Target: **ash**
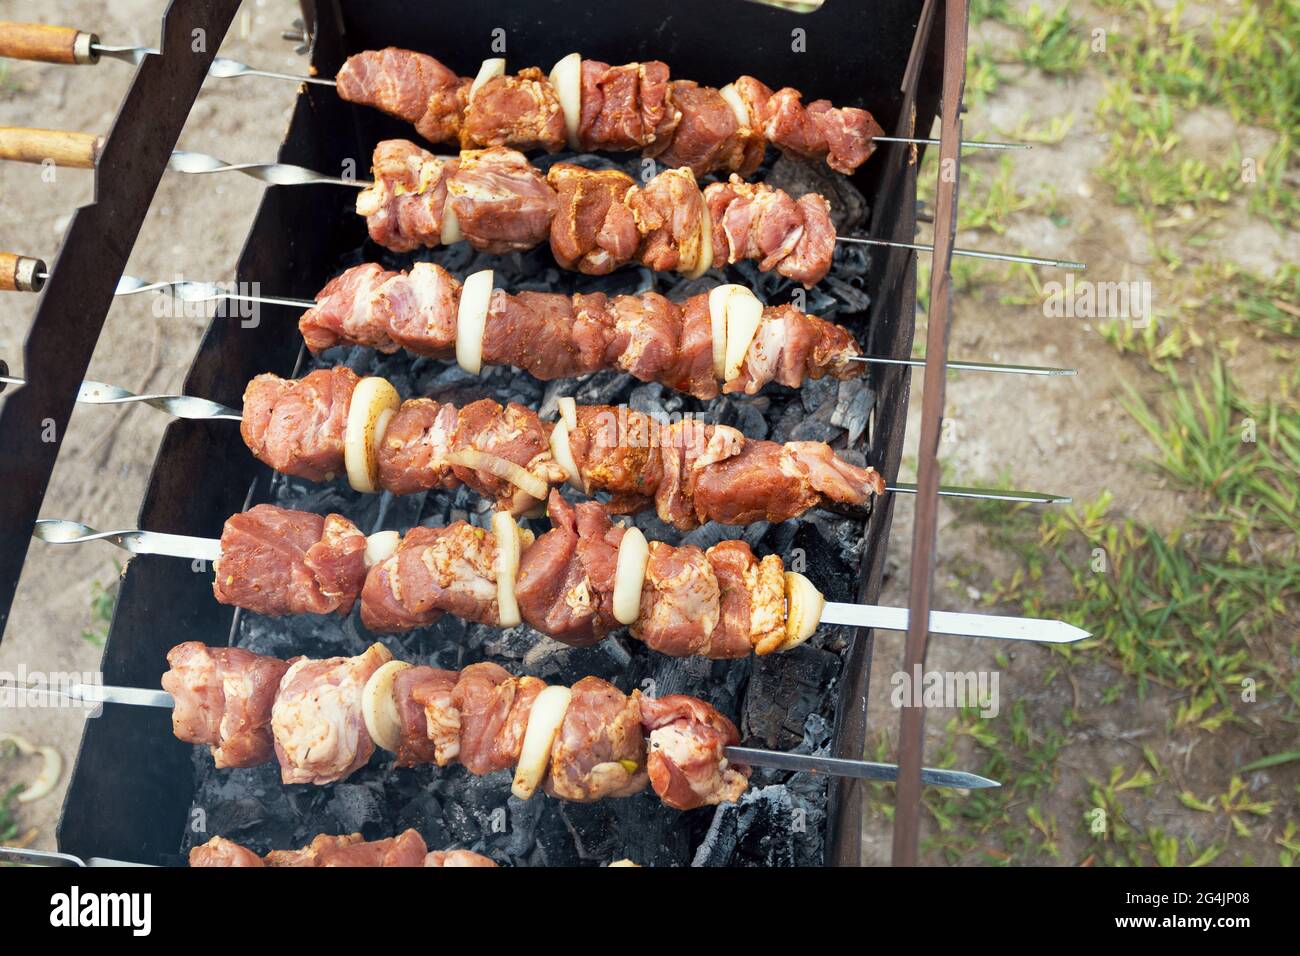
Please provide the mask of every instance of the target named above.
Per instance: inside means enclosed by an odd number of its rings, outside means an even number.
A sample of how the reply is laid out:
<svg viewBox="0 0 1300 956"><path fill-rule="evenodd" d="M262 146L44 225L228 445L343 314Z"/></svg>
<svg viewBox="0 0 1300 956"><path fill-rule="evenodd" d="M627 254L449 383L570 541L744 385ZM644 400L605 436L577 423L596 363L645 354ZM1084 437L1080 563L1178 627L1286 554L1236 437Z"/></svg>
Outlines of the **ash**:
<svg viewBox="0 0 1300 956"><path fill-rule="evenodd" d="M484 853L509 866L593 866L624 858L646 866L784 866L821 864L826 836L827 778L756 768L741 803L681 812L664 807L649 789L636 796L583 805L538 796L526 803L510 795L509 771L477 778L460 767L392 770L390 756L378 750L369 765L342 782L326 787L280 785L278 766L218 772L205 748L195 748L196 793L190 820L206 820L205 833L186 832L181 852L218 834L262 851L301 847L319 833L359 833L376 840L414 826L432 849L462 847ZM650 694L690 693L711 702L740 726L744 745L810 753L829 753L846 634L829 626L792 652L734 662L656 655L621 631L593 648L569 648L523 626L503 631L445 616L433 626L401 636L375 637L362 628L356 611L349 617L271 619L240 611L233 642L255 652L281 657L355 655L380 639L402 660L451 669L490 659L514 672L568 685L590 674ZM855 462L865 461L874 395L865 380L812 382L798 391L770 385L759 397L727 396L708 404L614 371L544 384L508 367L471 377L452 364L343 346L306 360L305 368L347 364L362 375L384 375L406 396L423 395L463 404L483 397L526 404L554 418L557 397L572 395L583 404L621 404L663 416L690 413L703 420L735 426L751 438L827 441ZM683 535L663 523L650 510L634 518L649 539L702 546L740 536L760 554L774 553L811 578L830 600L853 600L863 555L865 520L812 511L793 521L736 528L710 524ZM558 270L546 248L500 258L476 253L465 244L403 256L366 244L331 268L329 275L366 260L405 270L421 259L437 262L461 278L478 269L494 268L496 286L512 290L625 293L655 290L677 300L718 284L718 272L695 282L631 267L601 278ZM274 475L258 497L285 507L345 514L367 533L464 520L487 524L487 504L465 488L402 497L359 495L342 483L324 487ZM867 258L862 248L844 244L836 250L832 273L809 292L774 273L759 273L749 262L725 269L725 281L749 285L767 303L795 301L806 311L844 324L865 342ZM861 227L868 213L863 197L846 179L782 157L757 176L796 195L815 189L832 200L838 230ZM640 174L640 160L619 165L600 158L559 155L540 162L573 161ZM538 535L549 528L544 518L530 523Z"/></svg>

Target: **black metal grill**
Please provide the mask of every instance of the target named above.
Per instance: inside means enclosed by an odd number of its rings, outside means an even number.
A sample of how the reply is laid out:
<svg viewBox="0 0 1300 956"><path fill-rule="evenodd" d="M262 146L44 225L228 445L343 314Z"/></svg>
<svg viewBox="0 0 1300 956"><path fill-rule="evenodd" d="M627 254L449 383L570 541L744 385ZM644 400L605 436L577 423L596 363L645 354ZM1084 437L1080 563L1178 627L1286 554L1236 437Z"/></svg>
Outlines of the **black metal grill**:
<svg viewBox="0 0 1300 956"><path fill-rule="evenodd" d="M509 799L505 775L474 779L460 768L390 771L382 756L343 783L321 788L280 786L276 767L215 772L209 756L173 738L166 712L112 707L88 725L59 825L60 848L66 852L166 863L217 833L262 849L302 845L318 832L361 832L374 839L414 825L432 846L465 845L515 864L577 864L627 856L647 865L857 863L860 795L855 785L763 770L742 804L680 815L648 795L587 805ZM465 74L484 56L505 54L513 65L550 63L572 50L611 62L663 58L678 75L720 85L745 72L843 104L866 106L890 132L927 131L935 112L940 37L922 43L909 71L921 1L865 5L832 0L817 14L797 15L735 0L711 4L707 19L690 0L621 7L557 0L481 5L380 1L304 5L314 30L313 68L329 77L352 52L391 45L427 50ZM448 620L387 644L407 660L455 668L487 657L558 683L595 673L629 690L651 680L657 693L690 692L738 719L747 744L862 755L871 636L829 627L794 653L741 662L665 659L626 639L612 638L595 649L568 649L522 628L504 632ZM831 440L874 464L891 480L897 476L907 398L907 370L874 368L866 379L701 403L611 372L549 387L505 368L475 379L441 363L339 348L320 360L387 377L404 392L463 402L485 396L545 407L557 394L669 413L694 412L760 437ZM254 500L345 513L367 532L483 514L483 504L465 491L383 499L274 477L254 462L230 424L186 421L169 425L155 463L138 526L152 530L216 537L225 518ZM355 620L268 620L222 607L211 596L211 570L164 557L141 557L129 562L105 652L104 680L117 685L157 687L167 649L184 639L236 644L276 656L356 654L373 640ZM413 257L388 254L368 243L350 191L322 186L271 188L265 195L240 260L237 278L273 294L309 297L341 268L367 259L408 268ZM874 354L909 355L915 303L914 259L903 250L838 249L831 278L808 296L807 308L846 325ZM806 554L807 574L832 600L873 599L879 591L892 506L887 498L864 522L817 512L786 524L743 529L760 553ZM302 372L308 363L290 310L267 306L255 328L218 316L206 331L185 391L238 407L245 383L258 372ZM404 124L340 101L332 90L312 87L300 94L279 159L331 173L350 161L363 176L375 141L414 135ZM427 256L460 276L489 264L505 289L690 292L667 277L632 269L598 280L559 271L545 251L488 259L462 246ZM915 162L902 145L883 148L854 179L848 201L876 237L912 241L915 225ZM789 301L789 283L742 266L728 278L756 287L769 302ZM649 515L636 519L650 537L678 543L683 537ZM783 160L763 172L769 181L805 173ZM708 526L684 537L706 545L722 535ZM489 48L497 30L504 30L506 52Z"/></svg>

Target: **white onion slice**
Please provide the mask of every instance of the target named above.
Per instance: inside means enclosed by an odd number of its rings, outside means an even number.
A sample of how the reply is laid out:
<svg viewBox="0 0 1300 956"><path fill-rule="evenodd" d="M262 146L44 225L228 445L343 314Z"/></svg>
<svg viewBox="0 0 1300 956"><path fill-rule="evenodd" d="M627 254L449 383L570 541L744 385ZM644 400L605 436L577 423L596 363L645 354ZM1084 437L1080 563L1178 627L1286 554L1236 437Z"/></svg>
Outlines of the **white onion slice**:
<svg viewBox="0 0 1300 956"><path fill-rule="evenodd" d="M795 572L786 571L784 576L786 603L786 638L776 650L787 651L808 640L816 630L821 618L825 603L824 597L806 577Z"/></svg>
<svg viewBox="0 0 1300 956"><path fill-rule="evenodd" d="M718 91L731 109L741 127L750 127L750 116L748 107L734 84L727 84Z"/></svg>
<svg viewBox="0 0 1300 956"><path fill-rule="evenodd" d="M392 530L386 530L367 536L364 557L365 564L368 568L381 563L391 557L397 550L401 540L399 532Z"/></svg>
<svg viewBox="0 0 1300 956"><path fill-rule="evenodd" d="M738 377L743 367L747 353L762 320L763 305L756 297L733 296L728 298L727 315L727 339L724 381L730 382Z"/></svg>
<svg viewBox="0 0 1300 956"><path fill-rule="evenodd" d="M577 428L577 421L576 400L570 396L564 396L557 399L557 406L562 421L571 429Z"/></svg>
<svg viewBox="0 0 1300 956"><path fill-rule="evenodd" d="M684 273L688 279L699 278L713 266L713 232L711 215L706 205L703 210L701 218L701 231L698 255L694 267Z"/></svg>
<svg viewBox="0 0 1300 956"><path fill-rule="evenodd" d="M612 601L614 617L623 625L632 625L639 616L643 586L649 559L648 544L644 535L638 528L633 527L625 530L620 543L617 558Z"/></svg>
<svg viewBox="0 0 1300 956"><path fill-rule="evenodd" d="M474 375L481 373L483 344L493 288L493 270L482 270L467 277L462 287L457 317L456 346L456 359L459 367Z"/></svg>
<svg viewBox="0 0 1300 956"><path fill-rule="evenodd" d="M627 858L615 861L608 864L608 868L641 868L640 865Z"/></svg>
<svg viewBox="0 0 1300 956"><path fill-rule="evenodd" d="M376 745L390 752L397 752L401 741L401 724L396 705L394 683L397 674L412 665L402 661L390 660L375 671L364 686L362 694L362 716L368 733Z"/></svg>
<svg viewBox="0 0 1300 956"><path fill-rule="evenodd" d="M378 453L384 432L394 412L400 407L401 399L394 387L385 379L378 377L368 377L360 380L352 393L344 437L345 465L349 483L354 490L371 493L377 490L379 468Z"/></svg>
<svg viewBox="0 0 1300 956"><path fill-rule="evenodd" d="M521 544L519 529L513 517L508 512L497 512L492 515L491 525L496 547L495 569L496 575L499 624L503 627L515 627L522 620L515 594L515 585L520 564Z"/></svg>
<svg viewBox="0 0 1300 956"><path fill-rule="evenodd" d="M708 302L710 315L712 338L713 360L715 376L720 380L725 379L727 334L727 317L730 299L733 295L754 298L752 291L747 287L735 284L723 284L710 290Z"/></svg>
<svg viewBox="0 0 1300 956"><path fill-rule="evenodd" d="M443 210L443 217L440 235L440 242L444 245L450 245L463 240L463 235L451 199L449 192Z"/></svg>
<svg viewBox="0 0 1300 956"><path fill-rule="evenodd" d="M555 64L549 76L549 80L555 91L564 115L568 146L575 150L579 148L578 136L581 113L581 69L582 59L579 53L574 52L564 57Z"/></svg>
<svg viewBox="0 0 1300 956"><path fill-rule="evenodd" d="M471 85L468 97L471 101L481 87L491 79L504 75L506 63L505 58L491 58L483 61L479 71Z"/></svg>
<svg viewBox="0 0 1300 956"><path fill-rule="evenodd" d="M512 794L523 800L529 800L545 779L553 745L563 723L572 695L569 687L557 686L548 686L539 693L533 702L523 740L512 786Z"/></svg>
<svg viewBox="0 0 1300 956"><path fill-rule="evenodd" d="M569 425L562 416L551 432L550 441L550 448L552 456L565 472L568 483L572 486L581 490L583 486L581 476L572 452L569 440Z"/></svg>
<svg viewBox="0 0 1300 956"><path fill-rule="evenodd" d="M472 448L467 448L450 454L447 459L450 464L468 468L477 471L484 471L510 483L538 501L545 501L550 488L543 479L529 472L521 466L506 459Z"/></svg>

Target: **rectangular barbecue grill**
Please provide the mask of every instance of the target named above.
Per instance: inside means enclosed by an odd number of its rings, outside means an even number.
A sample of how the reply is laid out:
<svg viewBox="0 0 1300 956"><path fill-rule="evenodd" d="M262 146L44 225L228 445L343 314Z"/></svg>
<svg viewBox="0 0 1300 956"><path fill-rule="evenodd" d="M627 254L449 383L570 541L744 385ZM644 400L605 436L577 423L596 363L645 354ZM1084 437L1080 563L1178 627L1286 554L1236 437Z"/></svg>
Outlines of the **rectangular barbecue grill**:
<svg viewBox="0 0 1300 956"><path fill-rule="evenodd" d="M645 864L858 864L861 794L857 784L759 770L743 803L682 816L644 795L586 806L539 800L511 808L500 780L472 778L460 768L388 772L381 757L347 782L309 792L280 786L274 767L214 773L209 756L174 738L166 711L112 706L87 725L57 832L61 851L171 864L215 833L264 849L302 845L317 833L361 831L371 839L414 825L436 846L455 841L518 863L579 864L626 856ZM700 4L685 0L621 7L557 0L476 5L374 1L303 4L315 74L332 77L348 54L393 45L430 52L464 74L485 56L505 55L515 64L551 63L572 50L611 62L663 58L678 75L718 85L746 72L846 105L867 107L893 135L925 135L937 113L945 34L922 0L865 5L833 0L814 13L799 14L736 0L717 0L701 18ZM489 658L544 677L604 676L626 690L652 682L658 693L693 692L738 717L745 744L859 757L864 749L871 634L830 627L795 652L736 663L666 658L616 638L587 651L447 620L394 641L406 659L450 668ZM860 383L817 382L801 390L768 390L763 397L700 403L613 372L548 386L502 368L475 380L446 364L337 347L320 360L387 377L405 391L461 401L481 397L551 405L557 394L669 413L695 411L759 437L846 441L845 421L855 434L851 449L893 481L898 476L908 395L908 370L875 364ZM229 423L176 421L166 429L140 513L138 528L215 537L227 516L257 502L345 513L365 531L439 523L483 508L465 491L383 499L273 476L254 461ZM215 603L209 567L165 557L140 556L127 565L103 659L106 683L157 688L168 648L183 640L235 644L278 656L356 654L371 641L353 620L267 620ZM369 244L350 189L315 186L267 189L240 258L237 279L273 295L309 297L342 268L370 259L396 269L427 258L463 276L479 257L462 247L400 257ZM905 249L838 249L827 292L809 293L808 308L850 328L869 355L910 356L914 328L915 256ZM811 513L781 526L746 528L742 536L764 552L806 556L807 574L830 599L875 601L880 589L892 508L888 495L864 518ZM294 310L264 305L255 325L219 315L206 330L184 391L238 407L245 383L258 373L301 374L316 362L302 350ZM352 167L363 179L376 141L411 135L401 122L342 101L330 89L308 86L301 91L278 159L335 175ZM916 229L916 154L908 145L886 144L850 181L865 206L860 233L910 243ZM560 273L545 252L494 258L500 284L512 289L669 292L675 278L631 269L600 278ZM734 272L773 302L790 300L791 283L741 268ZM650 516L636 519L663 541L683 538ZM785 165L763 171L770 182L793 173ZM686 536L707 546L709 528Z"/></svg>

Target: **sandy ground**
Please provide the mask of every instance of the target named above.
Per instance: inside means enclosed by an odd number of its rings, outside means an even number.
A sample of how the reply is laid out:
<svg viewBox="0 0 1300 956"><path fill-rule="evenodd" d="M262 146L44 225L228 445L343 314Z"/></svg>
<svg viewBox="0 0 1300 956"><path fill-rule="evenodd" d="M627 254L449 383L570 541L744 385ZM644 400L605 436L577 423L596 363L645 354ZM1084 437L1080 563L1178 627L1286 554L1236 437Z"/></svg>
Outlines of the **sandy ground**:
<svg viewBox="0 0 1300 956"><path fill-rule="evenodd" d="M111 585L125 553L108 546L56 547L34 543L21 579L12 617L0 648L0 672L97 670L101 650L80 635L93 626L92 603L97 586ZM132 527L167 416L146 407L111 408L79 406L72 418L42 511L43 516L75 518L100 529ZM241 176L201 179L171 173L163 178L129 263L128 274L153 279L229 280L261 193L261 185ZM107 132L134 73L126 64L105 60L95 66L71 67L9 61L0 93L0 124ZM111 309L88 376L136 391L178 392L204 326L201 318L156 317L153 296L119 298ZM231 161L273 160L284 131L295 89L292 84L263 79L207 80L179 142L179 148L211 153ZM39 167L0 163L0 249L52 259L74 208L92 201L96 183L90 171L60 170L55 183L42 183ZM69 25L97 32L105 43L157 45L163 0L119 0L111 5L63 0L45 4L0 3L0 17ZM286 0L245 2L220 53L287 73L302 70L302 60L279 35L298 15L297 5ZM56 747L71 764L84 718L77 711L0 711L0 730ZM22 368L22 347L38 298L9 292L0 303L0 354L17 374ZM35 829L35 846L52 847L62 789L21 809L20 825ZM7 769L7 776L34 773L36 761L24 761Z"/></svg>

